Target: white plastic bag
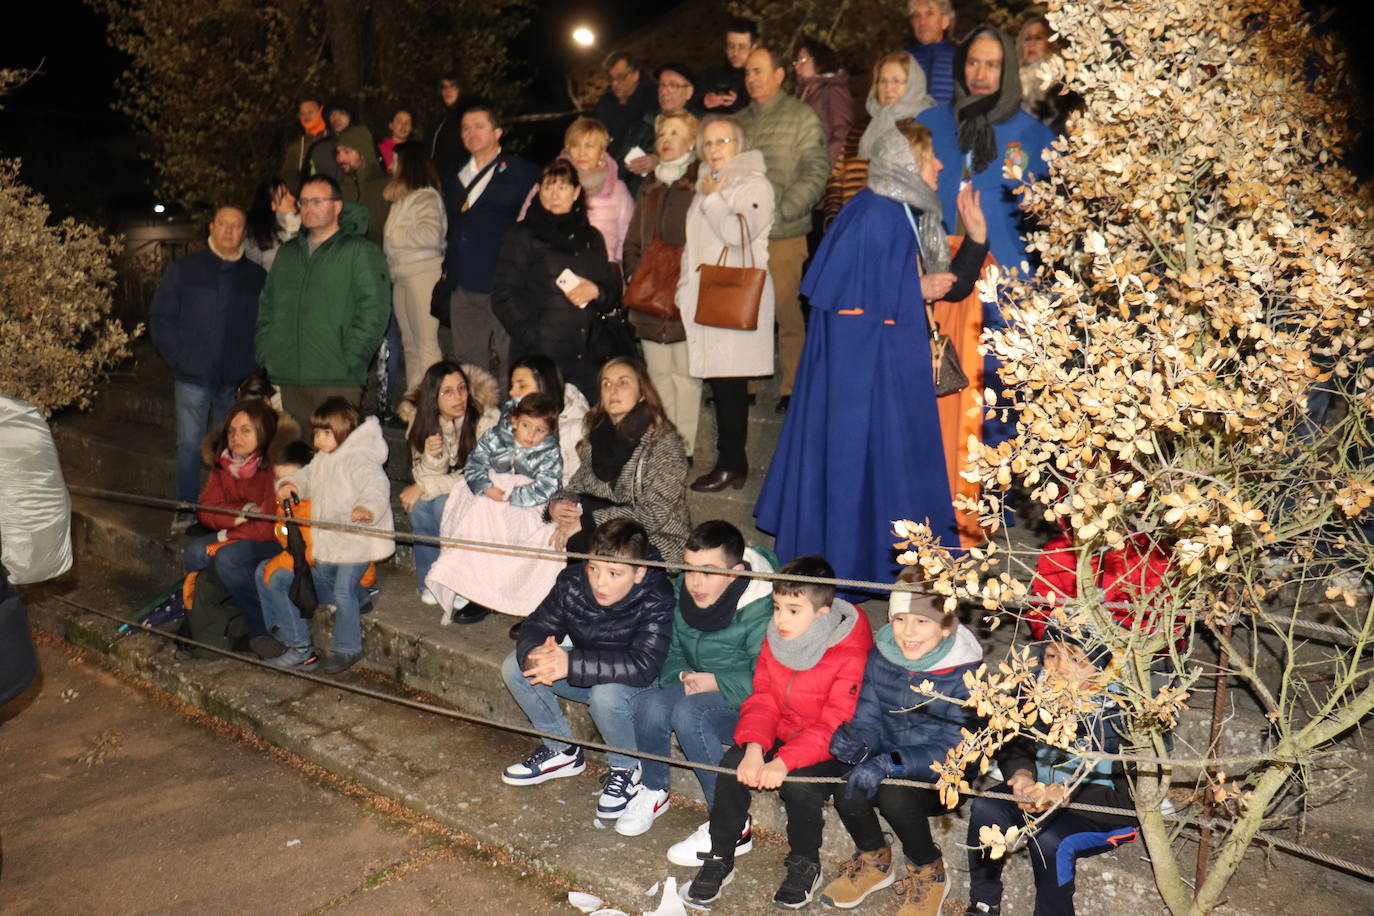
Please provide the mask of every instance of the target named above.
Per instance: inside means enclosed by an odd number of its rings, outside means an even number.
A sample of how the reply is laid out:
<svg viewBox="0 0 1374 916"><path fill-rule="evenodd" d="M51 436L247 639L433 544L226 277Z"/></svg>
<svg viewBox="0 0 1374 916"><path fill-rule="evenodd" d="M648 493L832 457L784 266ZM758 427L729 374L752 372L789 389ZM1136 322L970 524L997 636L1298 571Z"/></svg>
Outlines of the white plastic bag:
<svg viewBox="0 0 1374 916"><path fill-rule="evenodd" d="M0 395L0 558L15 584L31 584L53 578L68 570L72 563L70 532L71 507L56 448L48 425L36 408L24 401Z"/></svg>

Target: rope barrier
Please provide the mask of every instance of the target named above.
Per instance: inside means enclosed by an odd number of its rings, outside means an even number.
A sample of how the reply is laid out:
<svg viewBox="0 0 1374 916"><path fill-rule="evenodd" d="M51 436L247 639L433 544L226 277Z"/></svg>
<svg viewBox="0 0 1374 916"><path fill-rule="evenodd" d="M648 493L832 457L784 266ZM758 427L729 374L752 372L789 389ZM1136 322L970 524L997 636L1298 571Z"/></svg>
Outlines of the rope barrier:
<svg viewBox="0 0 1374 916"><path fill-rule="evenodd" d="M186 646L192 646L244 664L295 677L306 681L445 718L521 735L572 744L574 739L542 732L527 726L504 722L438 705L385 693L381 691L299 670L281 668L267 662L155 628L140 627L144 631ZM1374 880L1374 867L1359 864L1282 838L1261 834L1255 838L1279 849ZM697 769L728 775L736 771L727 768L611 746L600 742L575 740L577 746L609 753L619 753L645 760L651 760L686 769ZM1065 802L1057 807L1115 816L1136 817L1136 810L1077 802ZM57 594L55 600L85 613L121 624L128 622L122 617L84 605ZM1190 826L1208 826L1223 830L1229 825L1217 818L1206 820L1173 814L1164 814L1164 820ZM970 789L959 792L961 796L1017 801L1018 797L1010 793ZM845 784L847 780L840 777L788 776L783 779L791 782ZM937 783L902 778L882 780L886 784L911 788L934 789Z"/></svg>
<svg viewBox="0 0 1374 916"><path fill-rule="evenodd" d="M560 560L587 560L663 569L666 573L694 571L769 581L802 582L870 592L919 592L921 587L903 583L795 575L753 570L726 570L668 561L605 556L581 552L408 532L382 532L372 527L355 523L295 518L257 511L237 513L253 520L287 522L413 544L419 543L488 553ZM231 514L221 507L70 484L67 489L75 494L116 502L185 511L202 509L219 514ZM1347 629L1309 621L1291 620L1282 624L1313 635L1326 636L1341 644L1355 645L1358 638ZM1087 599L1050 595L1036 597L1032 600L998 599L999 607L1021 610L1044 604L1071 606L1089 603ZM1137 607L1129 602L1104 602L1096 604L1110 610L1133 610ZM1242 625L1253 625L1242 619Z"/></svg>

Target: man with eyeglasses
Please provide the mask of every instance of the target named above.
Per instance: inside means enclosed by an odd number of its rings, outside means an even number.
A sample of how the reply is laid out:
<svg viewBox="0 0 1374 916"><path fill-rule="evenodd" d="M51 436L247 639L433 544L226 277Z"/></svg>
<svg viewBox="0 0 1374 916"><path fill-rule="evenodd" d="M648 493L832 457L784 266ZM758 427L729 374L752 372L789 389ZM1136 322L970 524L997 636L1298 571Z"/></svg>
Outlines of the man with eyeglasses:
<svg viewBox="0 0 1374 916"><path fill-rule="evenodd" d="M705 111L696 101L695 82L691 69L684 64L672 63L660 67L655 73L659 111L646 114L631 136L630 149L639 146L646 154L630 160L625 164L629 171L642 178L652 172L659 162L659 158L655 151L656 130L655 125L659 113L686 111L699 119L704 116Z"/></svg>
<svg viewBox="0 0 1374 916"><path fill-rule="evenodd" d="M607 57L605 65L610 85L595 107L594 115L606 128L610 136L607 151L616 162L619 175L633 195L642 174L630 170L623 159L633 147L637 129L646 115L652 117L658 113L655 87L650 80L642 79L639 63L625 51L617 51Z"/></svg>
<svg viewBox="0 0 1374 916"><path fill-rule="evenodd" d="M755 22L738 16L727 23L724 44L726 63L703 71L698 86L703 95L702 104L707 113L729 114L738 112L747 106L750 100L745 88L745 61L758 45L758 28Z"/></svg>
<svg viewBox="0 0 1374 916"><path fill-rule="evenodd" d="M355 405L359 402L369 363L381 343L391 311L391 284L382 249L366 239L367 219L363 208L342 203L339 183L328 176L316 176L305 181L300 193L301 233L280 246L260 298L255 340L256 358L281 389L283 407L305 428L314 409L329 397L342 396Z"/></svg>

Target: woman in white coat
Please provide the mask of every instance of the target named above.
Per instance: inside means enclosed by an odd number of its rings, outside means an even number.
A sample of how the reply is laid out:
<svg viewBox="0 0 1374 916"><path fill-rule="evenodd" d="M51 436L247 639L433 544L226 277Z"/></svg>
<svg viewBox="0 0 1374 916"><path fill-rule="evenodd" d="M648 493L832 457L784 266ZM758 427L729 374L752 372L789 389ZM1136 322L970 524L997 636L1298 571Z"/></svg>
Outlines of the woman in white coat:
<svg viewBox="0 0 1374 916"><path fill-rule="evenodd" d="M766 276L756 331L722 329L699 324L695 319L700 283L700 264L716 264L724 248L726 266L768 268L768 239L774 216L774 197L761 152L750 149L744 132L734 116L710 115L701 123L698 146L703 162L686 222L686 238L677 296L687 341L689 370L693 377L706 379L712 388L717 425L717 455L715 467L689 485L698 492L715 492L730 486L741 488L747 478L748 378L774 374L774 295L771 277ZM751 251L743 251L740 216L745 224L744 241Z"/></svg>
<svg viewBox="0 0 1374 916"><path fill-rule="evenodd" d="M393 285L393 307L401 335L408 390L415 390L428 367L441 360L438 336L439 323L431 314L432 292L441 275L446 243L447 219L438 174L420 142L405 142L394 146L391 167L392 178L383 195L392 203L384 228L383 245Z"/></svg>

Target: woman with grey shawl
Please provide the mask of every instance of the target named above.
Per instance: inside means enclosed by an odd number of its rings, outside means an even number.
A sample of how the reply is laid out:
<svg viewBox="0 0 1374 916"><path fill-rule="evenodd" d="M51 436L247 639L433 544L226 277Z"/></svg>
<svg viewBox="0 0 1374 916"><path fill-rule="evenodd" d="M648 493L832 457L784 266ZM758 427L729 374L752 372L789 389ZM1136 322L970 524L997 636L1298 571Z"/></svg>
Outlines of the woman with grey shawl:
<svg viewBox="0 0 1374 916"><path fill-rule="evenodd" d="M756 508L759 528L776 533L779 555L819 553L827 557L842 577L883 581L897 574L889 524L893 518L926 519L943 545L958 550L962 545L955 513L943 431L934 385L927 304L970 294L987 253L986 227L976 190L961 194L957 209L969 233L954 256L942 225L942 207L935 189L942 164L932 153L930 131L907 119L879 138L873 148L868 185L842 210L823 241L801 285L813 308L793 401ZM974 364L976 353L961 354L964 364Z"/></svg>

